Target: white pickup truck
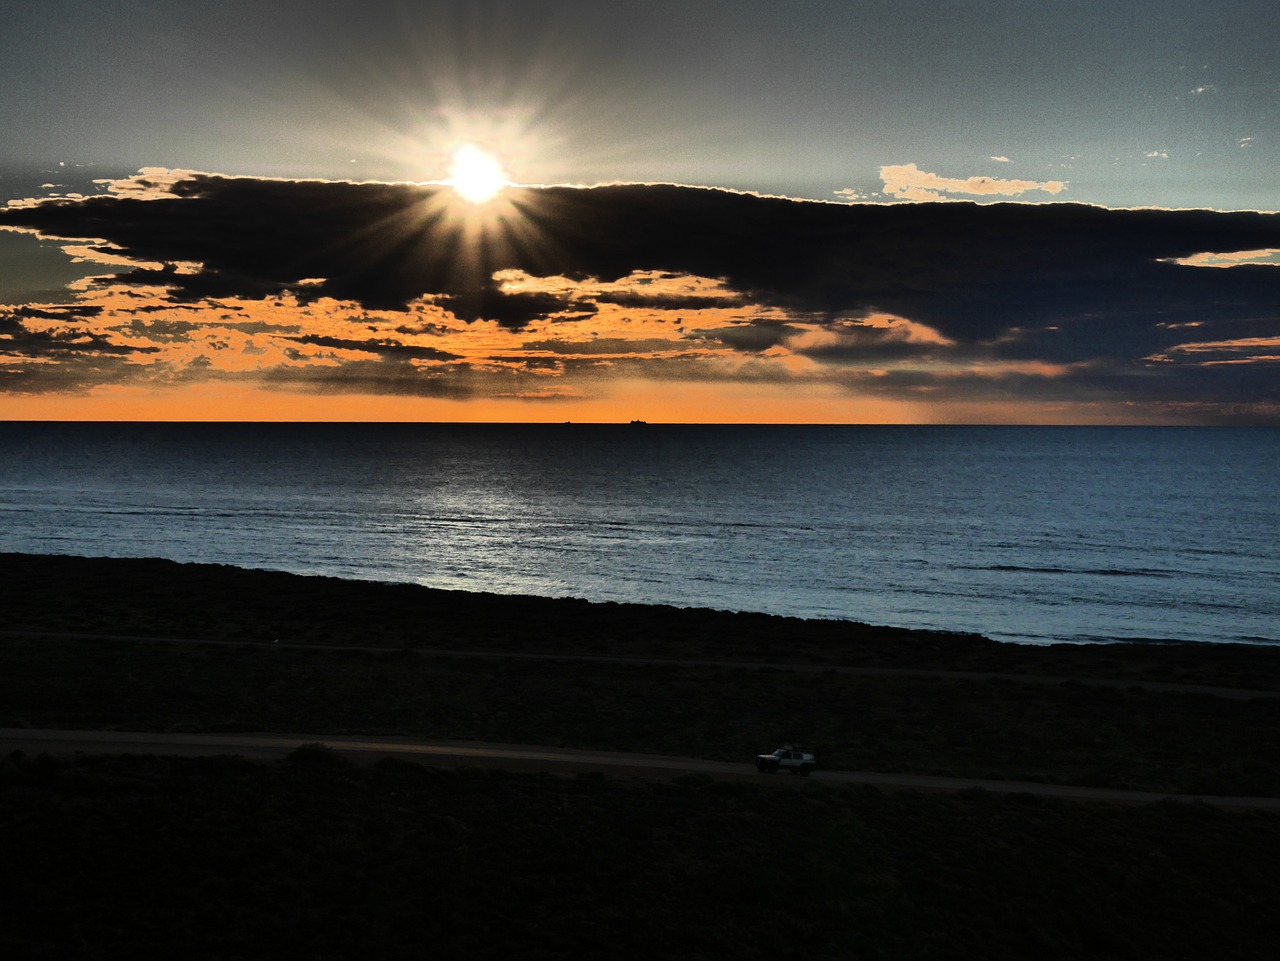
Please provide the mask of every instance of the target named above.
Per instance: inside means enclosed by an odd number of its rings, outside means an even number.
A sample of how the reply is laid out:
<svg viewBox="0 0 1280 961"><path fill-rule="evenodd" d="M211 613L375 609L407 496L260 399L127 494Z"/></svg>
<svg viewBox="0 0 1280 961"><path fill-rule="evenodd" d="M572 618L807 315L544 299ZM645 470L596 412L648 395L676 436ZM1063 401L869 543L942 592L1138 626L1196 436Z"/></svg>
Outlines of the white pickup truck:
<svg viewBox="0 0 1280 961"><path fill-rule="evenodd" d="M793 775L807 776L817 765L814 755L806 750L789 745L784 745L770 754L757 755L756 766L759 772L773 774L781 770L788 770Z"/></svg>

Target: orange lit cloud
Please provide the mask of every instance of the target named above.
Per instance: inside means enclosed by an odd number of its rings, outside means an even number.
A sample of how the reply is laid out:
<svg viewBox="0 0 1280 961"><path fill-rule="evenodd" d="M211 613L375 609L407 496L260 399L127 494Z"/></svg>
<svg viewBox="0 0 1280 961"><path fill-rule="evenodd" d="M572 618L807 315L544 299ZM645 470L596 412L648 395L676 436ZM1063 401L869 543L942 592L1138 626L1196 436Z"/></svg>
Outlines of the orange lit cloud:
<svg viewBox="0 0 1280 961"><path fill-rule="evenodd" d="M435 185L300 182L146 171L99 196L0 209L0 227L61 239L68 256L101 268L102 275L73 283L62 301L0 307L0 391L8 417L137 411L153 396L153 415L321 419L576 419L880 421L1015 420L1152 418L1162 411L1267 410L1277 389L1262 369L1274 359L1280 274L1265 269L1199 270L1200 250L1241 250L1230 262L1254 265L1280 248L1280 217L1262 214L1110 210L1067 204L816 204L681 187L515 188L489 204L458 207ZM1029 188L1024 181L948 181L922 174L916 186L939 191L960 184L994 196Z"/></svg>
<svg viewBox="0 0 1280 961"><path fill-rule="evenodd" d="M950 178L920 170L916 164L883 166L879 172L884 182L883 193L900 200L923 201L937 201L953 199L951 195L1012 197L1035 191L1057 194L1066 189L1066 182L1058 181L1038 182L1027 180L993 178L985 176L973 176L966 178Z"/></svg>
<svg viewBox="0 0 1280 961"><path fill-rule="evenodd" d="M21 325L21 337L9 333L0 381L11 397L55 393L52 411L77 392L102 411L137 405L137 391L154 390L167 418L184 408L199 409L193 398L227 397L218 417L237 416L247 398L275 397L263 410L293 410L283 395L310 396L335 413L353 408L346 395L363 397L359 410L386 412L385 397L397 398L416 411L427 401L468 402L491 414L521 403L526 414L547 403L585 417L603 409L621 414L629 396L646 395L645 415L660 419L728 419L838 421L867 416L896 421L921 403L895 404L886 374L926 376L940 386L963 374L989 380L1007 375L1057 376L1057 367L1035 362L999 362L956 352L957 344L928 326L884 313L832 322L741 303L741 295L712 279L643 272L610 283L508 273L500 281L513 290L553 296L574 308L536 320L516 330L491 321L466 322L424 299L398 311L376 311L328 298L303 303L292 295L176 301L168 289L101 284L82 293L74 306L21 308L7 316ZM454 410L451 419L473 419Z"/></svg>
<svg viewBox="0 0 1280 961"><path fill-rule="evenodd" d="M1169 258L1165 262L1186 266L1209 268L1228 268L1253 265L1262 266L1280 266L1280 248L1266 248L1262 249L1220 253L1204 252L1177 258Z"/></svg>
<svg viewBox="0 0 1280 961"><path fill-rule="evenodd" d="M1149 358L1152 362L1166 364L1186 364L1204 366L1260 364L1280 364L1280 337L1252 337L1226 341L1208 341L1179 344Z"/></svg>

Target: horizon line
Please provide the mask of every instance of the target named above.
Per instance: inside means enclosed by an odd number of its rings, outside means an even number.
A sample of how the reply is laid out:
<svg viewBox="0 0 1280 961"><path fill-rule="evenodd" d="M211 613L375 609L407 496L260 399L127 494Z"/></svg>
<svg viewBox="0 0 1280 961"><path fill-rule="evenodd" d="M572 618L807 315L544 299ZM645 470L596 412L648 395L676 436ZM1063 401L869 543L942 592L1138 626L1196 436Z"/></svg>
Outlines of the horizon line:
<svg viewBox="0 0 1280 961"><path fill-rule="evenodd" d="M0 418L0 425L30 424L37 425L67 424L80 425L200 426L457 426L480 427L794 427L819 428L931 428L1140 429L1178 430L1193 429L1280 429L1280 425L1265 423L1210 424L1130 423L1049 423L972 421L968 422L786 422L648 421L644 420L576 421L384 420L333 420L155 419L78 419Z"/></svg>

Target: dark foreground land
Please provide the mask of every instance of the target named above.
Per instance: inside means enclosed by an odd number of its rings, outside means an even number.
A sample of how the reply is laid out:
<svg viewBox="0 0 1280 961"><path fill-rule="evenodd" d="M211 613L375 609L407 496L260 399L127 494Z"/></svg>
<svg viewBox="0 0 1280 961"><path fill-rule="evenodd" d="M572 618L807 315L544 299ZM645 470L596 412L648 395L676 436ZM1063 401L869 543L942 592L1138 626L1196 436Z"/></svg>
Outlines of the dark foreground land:
<svg viewBox="0 0 1280 961"><path fill-rule="evenodd" d="M1112 805L974 792L924 795L818 783L715 781L697 776L662 781L437 769L397 760L359 766L317 747L273 763L224 758L10 756L0 766L0 957L478 957L1139 958L1272 957L1280 926L1280 814L1179 803ZM1280 797L1280 650L1205 645L1015 648L976 638L712 612L474 595L171 563L0 555L0 727L191 731L275 731L474 739L742 760L789 737L809 741L827 766L1202 794Z"/></svg>
<svg viewBox="0 0 1280 961"><path fill-rule="evenodd" d="M426 768L402 762L360 767L302 748L287 762L139 757L85 758L74 764L35 758L0 766L0 833L5 857L0 877L0 948L6 958L376 958L380 959L929 958L1273 958L1280 926L1274 865L1280 853L1280 817L1167 802L1156 805L1091 805L984 794L894 794L810 784L803 790L687 778L664 782Z"/></svg>

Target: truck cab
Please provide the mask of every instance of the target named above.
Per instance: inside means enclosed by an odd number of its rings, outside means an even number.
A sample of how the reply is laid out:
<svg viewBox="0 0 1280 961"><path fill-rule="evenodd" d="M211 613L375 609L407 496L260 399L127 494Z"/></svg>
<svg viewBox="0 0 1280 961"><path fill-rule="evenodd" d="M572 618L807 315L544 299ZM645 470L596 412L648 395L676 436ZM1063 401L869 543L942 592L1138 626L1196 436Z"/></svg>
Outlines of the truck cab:
<svg viewBox="0 0 1280 961"><path fill-rule="evenodd" d="M817 765L815 757L809 750L787 744L768 754L758 755L756 759L756 769L762 773L776 774L779 770L786 770L794 775L807 776Z"/></svg>

